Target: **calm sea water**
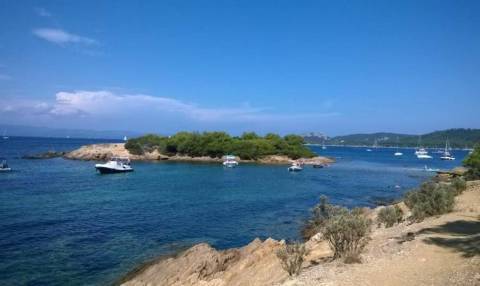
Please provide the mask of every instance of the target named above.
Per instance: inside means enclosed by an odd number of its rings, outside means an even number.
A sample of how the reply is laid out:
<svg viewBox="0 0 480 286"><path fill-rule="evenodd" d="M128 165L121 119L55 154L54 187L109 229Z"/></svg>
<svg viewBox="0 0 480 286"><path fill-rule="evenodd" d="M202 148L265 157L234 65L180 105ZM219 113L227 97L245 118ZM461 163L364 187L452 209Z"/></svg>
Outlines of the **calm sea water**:
<svg viewBox="0 0 480 286"><path fill-rule="evenodd" d="M14 138L0 141L0 157L7 157L14 172L0 174L0 285L108 285L140 263L159 255L173 252L198 242L208 242L219 248L242 246L256 237L267 237L297 239L301 223L322 193L329 196L332 202L349 206L373 206L376 201L396 198L433 174L422 170L427 162L430 168L450 168L460 164L467 152L453 151L458 160L446 163L437 158L423 162L414 157L412 149L402 149L404 156L400 158L393 157L395 150L379 148L367 153L364 148L330 147L326 150L311 146L316 153L337 158L337 163L326 169L305 168L301 173L289 173L285 166L242 165L234 169L225 169L217 164L198 164L163 162L157 163L134 162L135 172L126 174L100 175L95 172L94 162L74 161L59 158L46 160L20 160L21 155L50 150L71 150L85 144L103 142L99 140L74 139Z"/></svg>

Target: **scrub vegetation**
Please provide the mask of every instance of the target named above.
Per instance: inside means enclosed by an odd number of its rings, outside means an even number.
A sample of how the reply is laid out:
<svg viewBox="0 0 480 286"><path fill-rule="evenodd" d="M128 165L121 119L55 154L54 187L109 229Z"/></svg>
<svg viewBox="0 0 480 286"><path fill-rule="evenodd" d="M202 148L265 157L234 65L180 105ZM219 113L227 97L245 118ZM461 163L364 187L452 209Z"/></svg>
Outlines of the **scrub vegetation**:
<svg viewBox="0 0 480 286"><path fill-rule="evenodd" d="M226 154L230 154L238 156L242 159L249 160L255 160L270 155L284 155L293 159L314 157L315 155L310 149L303 145L304 141L301 136L293 135L287 135L283 137L276 134L270 133L262 137L253 132L247 132L238 137L234 137L224 132L205 132L201 133L193 132L181 132L169 137L151 134L137 138L129 139L125 145L125 147L130 153L139 155L156 150L162 154L171 155L184 155L194 157L199 157L206 156L214 158L219 158Z"/></svg>
<svg viewBox="0 0 480 286"><path fill-rule="evenodd" d="M318 205L313 208L312 213L312 218L305 223L302 234L305 239L308 239L316 233L321 233L324 239L328 241L334 253L333 259L343 258L346 263L360 262L359 256L369 239L369 235L371 227L371 220L366 215L362 209L357 208L350 210L346 208L329 204L326 197L322 196Z"/></svg>
<svg viewBox="0 0 480 286"><path fill-rule="evenodd" d="M403 221L403 212L401 208L397 205L393 206L388 206L384 208L381 209L378 214L377 221L377 222L379 226L383 224L386 228L392 227L394 225Z"/></svg>
<svg viewBox="0 0 480 286"><path fill-rule="evenodd" d="M276 252L277 257L279 258L283 269L288 272L289 276L294 276L299 274L305 257L308 254L304 244L296 242L291 244L287 244Z"/></svg>
<svg viewBox="0 0 480 286"><path fill-rule="evenodd" d="M463 162L464 166L469 168L469 170L466 175L466 179L469 180L475 180L480 179L480 144L477 144L474 149L473 151Z"/></svg>

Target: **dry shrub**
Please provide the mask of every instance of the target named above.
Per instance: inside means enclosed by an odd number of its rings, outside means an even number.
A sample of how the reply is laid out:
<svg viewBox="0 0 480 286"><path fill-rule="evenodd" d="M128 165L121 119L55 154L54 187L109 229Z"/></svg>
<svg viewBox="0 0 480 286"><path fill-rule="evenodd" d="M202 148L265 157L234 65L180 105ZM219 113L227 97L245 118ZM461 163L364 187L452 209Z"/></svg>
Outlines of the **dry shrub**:
<svg viewBox="0 0 480 286"><path fill-rule="evenodd" d="M388 206L384 208L381 209L378 214L377 221L377 222L379 226L383 224L384 224L386 228L392 227L394 224L399 223L403 221L403 212L401 208L397 205L393 206Z"/></svg>
<svg viewBox="0 0 480 286"><path fill-rule="evenodd" d="M323 230L323 235L329 243L335 253L333 259L340 258L348 259L346 261L359 260L359 255L369 240L369 236L371 224L371 220L367 218L362 209L354 209L350 211L345 208L341 208L341 210L336 214L328 219Z"/></svg>
<svg viewBox="0 0 480 286"><path fill-rule="evenodd" d="M290 276L298 275L301 269L304 258L307 254L307 252L304 244L296 242L291 244L287 244L282 248L277 251L276 255L280 259L282 267L285 271L287 271Z"/></svg>
<svg viewBox="0 0 480 286"><path fill-rule="evenodd" d="M422 184L418 189L408 192L405 196L405 204L409 207L412 212L411 220L416 221L421 221L425 218L431 216L440 215L452 211L454 206L454 202L455 190L451 186L430 182Z"/></svg>

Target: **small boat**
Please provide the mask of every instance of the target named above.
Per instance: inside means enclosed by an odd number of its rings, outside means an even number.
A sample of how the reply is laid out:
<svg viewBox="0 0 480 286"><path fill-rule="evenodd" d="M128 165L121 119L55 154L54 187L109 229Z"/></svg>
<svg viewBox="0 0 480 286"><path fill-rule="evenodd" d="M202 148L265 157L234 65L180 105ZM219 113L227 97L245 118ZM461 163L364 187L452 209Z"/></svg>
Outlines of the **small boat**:
<svg viewBox="0 0 480 286"><path fill-rule="evenodd" d="M326 150L327 148L325 145L325 141L323 141L322 148L321 146L322 150Z"/></svg>
<svg viewBox="0 0 480 286"><path fill-rule="evenodd" d="M127 136L124 136L123 139L123 141L128 141L128 140Z"/></svg>
<svg viewBox="0 0 480 286"><path fill-rule="evenodd" d="M6 135L6 131L4 129L2 138L5 140L9 139L10 138Z"/></svg>
<svg viewBox="0 0 480 286"><path fill-rule="evenodd" d="M372 150L370 149L366 149L367 152L372 152Z"/></svg>
<svg viewBox="0 0 480 286"><path fill-rule="evenodd" d="M455 156L454 158L450 153L450 148L448 140L446 142L445 149L443 153L443 156L440 157L441 160L455 160Z"/></svg>
<svg viewBox="0 0 480 286"><path fill-rule="evenodd" d="M96 170L97 170L102 174L119 173L130 172L134 171L130 164L130 159L127 157L112 157L107 163L101 164L96 164L95 166Z"/></svg>
<svg viewBox="0 0 480 286"><path fill-rule="evenodd" d="M421 136L419 136L418 144L418 148L416 149L415 154L416 155L418 159L432 159L432 156L428 155L428 151L425 148L421 147Z"/></svg>
<svg viewBox="0 0 480 286"><path fill-rule="evenodd" d="M300 164L296 163L293 163L288 169L289 172L298 172L303 170L303 169Z"/></svg>
<svg viewBox="0 0 480 286"><path fill-rule="evenodd" d="M4 159L3 158L1 162L0 160L0 172L6 172L11 171L11 169L8 165L6 160Z"/></svg>
<svg viewBox="0 0 480 286"><path fill-rule="evenodd" d="M223 163L222 162L223 166L231 168L238 166L239 163L236 161L236 157L232 155L227 155L226 154L225 159Z"/></svg>
<svg viewBox="0 0 480 286"><path fill-rule="evenodd" d="M313 164L313 168L323 168L326 166L323 164Z"/></svg>

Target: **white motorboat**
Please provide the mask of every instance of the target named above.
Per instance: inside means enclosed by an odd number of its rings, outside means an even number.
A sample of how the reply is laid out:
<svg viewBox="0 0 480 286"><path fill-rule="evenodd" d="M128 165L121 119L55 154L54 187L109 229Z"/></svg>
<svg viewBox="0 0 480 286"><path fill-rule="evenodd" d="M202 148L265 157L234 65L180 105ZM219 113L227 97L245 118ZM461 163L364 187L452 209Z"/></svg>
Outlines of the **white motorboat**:
<svg viewBox="0 0 480 286"><path fill-rule="evenodd" d="M129 172L133 171L133 169L130 164L130 159L127 157L112 157L107 163L101 164L96 164L95 167L101 174L118 173Z"/></svg>
<svg viewBox="0 0 480 286"><path fill-rule="evenodd" d="M295 163L292 164L288 169L288 171L293 172L298 172L303 170L303 169L300 164L295 162Z"/></svg>
<svg viewBox="0 0 480 286"><path fill-rule="evenodd" d="M455 160L455 157L452 156L450 152L450 148L448 140L446 142L445 149L442 156L439 158L442 160Z"/></svg>
<svg viewBox="0 0 480 286"><path fill-rule="evenodd" d="M419 159L432 159L432 156L431 156L427 154L418 154L417 157Z"/></svg>
<svg viewBox="0 0 480 286"><path fill-rule="evenodd" d="M236 161L236 157L232 155L226 155L224 158L223 166L231 168L238 166L238 161Z"/></svg>
<svg viewBox="0 0 480 286"><path fill-rule="evenodd" d="M428 155L428 151L424 148L420 148L415 151L415 155L416 155L418 159L432 159L432 156Z"/></svg>
<svg viewBox="0 0 480 286"><path fill-rule="evenodd" d="M11 169L8 165L6 159L5 161L4 159L0 161L0 172L6 172L11 171Z"/></svg>
<svg viewBox="0 0 480 286"><path fill-rule="evenodd" d="M366 149L367 152L372 152L372 150L370 149Z"/></svg>

